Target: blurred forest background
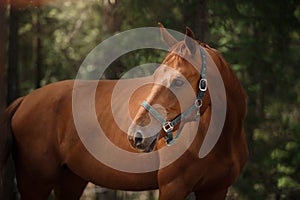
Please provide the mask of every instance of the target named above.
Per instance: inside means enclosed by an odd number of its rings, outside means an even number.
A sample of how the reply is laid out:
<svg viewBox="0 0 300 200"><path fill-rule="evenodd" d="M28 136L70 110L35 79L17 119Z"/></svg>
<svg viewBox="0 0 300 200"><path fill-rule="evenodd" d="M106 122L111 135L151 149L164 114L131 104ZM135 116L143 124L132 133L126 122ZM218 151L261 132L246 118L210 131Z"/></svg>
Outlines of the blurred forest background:
<svg viewBox="0 0 300 200"><path fill-rule="evenodd" d="M66 79L74 79L78 69L86 55L97 45L102 41L112 35L122 31L138 27L157 26L157 22L161 22L168 28L183 32L186 26L191 27L198 39L219 50L234 70L247 91L249 98L246 131L250 153L249 160L245 169L235 184L231 187L228 199L249 200L287 200L300 199L300 63L300 0L178 0L159 1L155 0L100 0L56 1L12 0L8 4L6 0L0 0L0 109L2 110L17 97L50 83ZM164 54L160 52L148 53L137 51L116 61L105 74L106 79L117 78L132 67L150 62L161 63ZM126 193L114 192L114 198L130 200L129 196L122 198Z"/></svg>

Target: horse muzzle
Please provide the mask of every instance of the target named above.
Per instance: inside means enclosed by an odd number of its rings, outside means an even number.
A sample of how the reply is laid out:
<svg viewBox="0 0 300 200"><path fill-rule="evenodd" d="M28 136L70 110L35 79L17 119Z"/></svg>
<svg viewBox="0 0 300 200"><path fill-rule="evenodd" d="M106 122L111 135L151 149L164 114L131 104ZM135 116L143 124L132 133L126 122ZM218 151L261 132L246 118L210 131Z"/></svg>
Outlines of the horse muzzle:
<svg viewBox="0 0 300 200"><path fill-rule="evenodd" d="M141 152L149 152L153 151L156 145L157 141L158 134L154 135L155 136L146 137L147 134L143 133L145 132L141 130L134 130L135 128L133 127L129 129L129 132L128 139L132 147L137 150Z"/></svg>

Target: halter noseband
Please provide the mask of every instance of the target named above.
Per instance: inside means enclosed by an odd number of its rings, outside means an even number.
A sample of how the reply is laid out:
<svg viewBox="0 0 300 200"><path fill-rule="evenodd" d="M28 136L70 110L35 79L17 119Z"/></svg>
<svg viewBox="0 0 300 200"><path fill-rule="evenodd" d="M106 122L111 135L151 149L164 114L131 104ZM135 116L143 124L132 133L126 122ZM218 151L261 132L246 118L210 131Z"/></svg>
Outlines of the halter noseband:
<svg viewBox="0 0 300 200"><path fill-rule="evenodd" d="M167 134L168 135L164 137L168 145L172 145L175 141L179 136L183 127L180 127L176 134L174 138L172 132L175 126L182 120L188 118L194 111L198 111L194 118L195 121L199 119L200 115L200 109L202 106L202 100L207 89L206 68L207 68L206 61L206 56L205 52L201 46L200 45L200 49L202 61L201 78L199 82L199 88L196 100L195 101L189 108L174 119L171 121L167 121L151 106L148 102L144 101L140 104L150 113L151 113L154 118L158 121L159 121L162 126L162 128Z"/></svg>

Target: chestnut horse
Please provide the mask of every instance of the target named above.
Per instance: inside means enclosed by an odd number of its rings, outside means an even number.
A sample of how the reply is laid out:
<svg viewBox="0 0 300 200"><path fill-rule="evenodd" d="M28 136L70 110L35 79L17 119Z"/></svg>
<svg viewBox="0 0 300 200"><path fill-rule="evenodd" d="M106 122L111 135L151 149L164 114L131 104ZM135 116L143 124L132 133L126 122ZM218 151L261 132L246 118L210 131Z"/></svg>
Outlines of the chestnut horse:
<svg viewBox="0 0 300 200"><path fill-rule="evenodd" d="M62 81L48 85L14 101L6 110L6 116L1 125L1 138L10 148L2 154L1 160L7 158L11 150L15 165L18 189L23 200L47 199L53 189L56 199L79 199L86 185L89 181L101 186L114 189L138 191L159 188L159 200L182 200L193 191L197 199L225 199L228 187L234 182L240 173L247 159L248 153L243 126L246 110L246 93L226 62L218 52L207 45L195 42L193 32L187 27L185 40L177 42L161 24L162 38L170 46L171 50L152 77L123 80L100 80L97 89L94 106L98 121L109 140L118 147L134 154L139 161L140 155L148 155L157 151L157 169L136 172L128 170L118 170L98 160L84 144L77 128L73 113L72 100L72 91L77 90L84 90L83 94L87 95L91 93L90 85L91 81L81 81L75 88L74 81ZM216 125L210 124L214 103L211 96L214 88L208 87L213 80L205 79L205 67L210 74L211 63L206 61L208 57L212 59L223 80L226 96L225 106L226 110L225 117L221 132L216 142L205 156L199 156L199 152L204 142L208 128ZM126 134L117 124L112 109L113 89L118 84L127 85L141 83L148 78L153 79L153 83L140 86L130 97L129 106L125 105L121 98L127 91L120 91L113 103L119 105L118 110L129 107L130 115L134 118ZM160 166L172 153L162 153L162 149L172 149L174 146L185 150L171 162ZM94 129L87 116L84 120L85 140L98 142L93 136ZM104 153L121 163L126 161L111 152ZM192 134L194 129L194 135L189 146L182 140ZM132 159L132 163L139 165L145 164ZM189 128L189 124L197 124L196 129ZM188 86L192 92L186 93ZM129 121L128 118L120 121Z"/></svg>

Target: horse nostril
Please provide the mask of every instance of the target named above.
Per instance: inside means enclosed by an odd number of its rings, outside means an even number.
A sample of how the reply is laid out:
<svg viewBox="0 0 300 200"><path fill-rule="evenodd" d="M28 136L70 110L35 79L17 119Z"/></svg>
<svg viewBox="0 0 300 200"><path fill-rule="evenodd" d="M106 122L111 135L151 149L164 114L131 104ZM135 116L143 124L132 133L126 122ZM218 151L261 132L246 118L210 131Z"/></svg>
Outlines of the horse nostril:
<svg viewBox="0 0 300 200"><path fill-rule="evenodd" d="M143 136L141 132L137 131L139 132L136 132L134 138L135 144L136 146L140 146L143 140Z"/></svg>

